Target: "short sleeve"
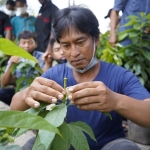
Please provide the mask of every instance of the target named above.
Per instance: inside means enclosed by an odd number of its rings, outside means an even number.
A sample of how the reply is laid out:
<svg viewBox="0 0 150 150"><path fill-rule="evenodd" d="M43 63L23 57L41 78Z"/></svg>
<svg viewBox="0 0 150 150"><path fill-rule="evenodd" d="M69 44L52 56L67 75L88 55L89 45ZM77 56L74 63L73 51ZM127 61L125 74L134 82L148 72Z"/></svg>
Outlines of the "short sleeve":
<svg viewBox="0 0 150 150"><path fill-rule="evenodd" d="M12 25L11 27L10 19L8 15L6 15L5 18L4 24L4 28L5 32L7 30L12 30Z"/></svg>
<svg viewBox="0 0 150 150"><path fill-rule="evenodd" d="M122 94L126 95L139 100L143 100L149 98L150 98L150 94L144 86L142 86L140 82L136 76L132 73L128 71L128 72L125 73L122 78L123 82L122 89Z"/></svg>
<svg viewBox="0 0 150 150"><path fill-rule="evenodd" d="M114 5L113 10L120 11L120 10L124 10L124 8L128 0L115 0L114 3Z"/></svg>

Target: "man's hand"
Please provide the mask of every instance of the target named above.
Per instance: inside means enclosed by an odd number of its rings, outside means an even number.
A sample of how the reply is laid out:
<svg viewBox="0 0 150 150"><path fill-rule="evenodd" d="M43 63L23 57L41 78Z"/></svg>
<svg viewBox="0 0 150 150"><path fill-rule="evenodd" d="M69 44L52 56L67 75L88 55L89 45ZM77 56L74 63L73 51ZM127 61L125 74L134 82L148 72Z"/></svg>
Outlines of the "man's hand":
<svg viewBox="0 0 150 150"><path fill-rule="evenodd" d="M47 51L42 55L42 59L45 63L50 64L51 64L53 60L51 52Z"/></svg>
<svg viewBox="0 0 150 150"><path fill-rule="evenodd" d="M41 105L40 104L38 101L43 101L49 103L56 103L58 99L61 100L64 98L65 92L63 88L58 84L54 81L41 77L37 77L32 83L29 87L24 96L25 102L28 106L32 107L37 108Z"/></svg>
<svg viewBox="0 0 150 150"><path fill-rule="evenodd" d="M20 57L16 56L11 56L10 61L11 66L12 64L16 64L20 62Z"/></svg>
<svg viewBox="0 0 150 150"><path fill-rule="evenodd" d="M117 38L116 34L110 34L109 40L109 44L110 43L113 48L117 42Z"/></svg>
<svg viewBox="0 0 150 150"><path fill-rule="evenodd" d="M115 109L117 102L117 101L115 98L115 93L108 88L101 82L86 82L84 83L78 84L72 87L69 87L68 90L70 94L68 95L68 99L70 99L71 103L78 106L79 109L86 110L97 110L103 112L109 112Z"/></svg>

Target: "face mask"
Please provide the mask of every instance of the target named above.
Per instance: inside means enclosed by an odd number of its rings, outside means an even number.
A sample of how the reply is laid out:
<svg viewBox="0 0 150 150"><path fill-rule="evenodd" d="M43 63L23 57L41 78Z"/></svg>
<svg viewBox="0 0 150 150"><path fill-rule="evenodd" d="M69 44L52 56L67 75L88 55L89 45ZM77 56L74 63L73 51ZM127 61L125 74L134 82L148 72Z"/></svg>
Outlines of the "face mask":
<svg viewBox="0 0 150 150"><path fill-rule="evenodd" d="M15 11L10 10L6 9L5 8L5 13L9 16L15 16Z"/></svg>
<svg viewBox="0 0 150 150"><path fill-rule="evenodd" d="M62 64L67 62L67 60L65 59L54 59L56 60L58 64Z"/></svg>
<svg viewBox="0 0 150 150"><path fill-rule="evenodd" d="M95 56L95 38L94 40L94 48L93 55L89 64L83 69L77 69L74 67L68 62L67 62L66 66L80 73L83 73L87 71L91 68L95 66L99 61Z"/></svg>
<svg viewBox="0 0 150 150"><path fill-rule="evenodd" d="M25 6L23 7L17 8L16 11L16 16L19 16L26 13L27 7Z"/></svg>

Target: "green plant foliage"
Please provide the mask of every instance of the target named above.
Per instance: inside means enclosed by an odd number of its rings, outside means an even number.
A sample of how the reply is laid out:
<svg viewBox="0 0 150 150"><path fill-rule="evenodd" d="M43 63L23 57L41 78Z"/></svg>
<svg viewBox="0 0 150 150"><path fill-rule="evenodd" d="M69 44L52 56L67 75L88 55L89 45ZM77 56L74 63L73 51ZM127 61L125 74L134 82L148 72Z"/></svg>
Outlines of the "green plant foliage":
<svg viewBox="0 0 150 150"><path fill-rule="evenodd" d="M39 116L36 116L25 112L17 111L0 111L0 127L17 128L35 129L45 130L59 134L61 133L59 131L56 127L52 125L44 119Z"/></svg>
<svg viewBox="0 0 150 150"><path fill-rule="evenodd" d="M118 43L113 47L108 43L109 36L109 32L108 30L105 34L101 34L100 38L101 48L98 47L97 52L97 58L107 62L114 63L118 65L122 66L134 73L139 79L142 84L150 91L150 83L149 79L150 71L150 41L150 25L149 27L150 21L150 14L146 15L146 14L141 12L139 16L133 16L135 15L128 16L129 22L124 25L125 27L132 27L122 32L118 33L118 42L119 42L125 39L125 38L129 38L131 40L131 44L127 46L123 47Z"/></svg>

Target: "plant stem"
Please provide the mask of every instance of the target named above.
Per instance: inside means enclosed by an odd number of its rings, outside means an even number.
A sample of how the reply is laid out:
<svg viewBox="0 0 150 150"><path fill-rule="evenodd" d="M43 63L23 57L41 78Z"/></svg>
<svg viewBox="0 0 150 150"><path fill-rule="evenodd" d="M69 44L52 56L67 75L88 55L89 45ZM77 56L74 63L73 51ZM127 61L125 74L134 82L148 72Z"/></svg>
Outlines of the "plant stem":
<svg viewBox="0 0 150 150"><path fill-rule="evenodd" d="M67 84L66 86L67 78L64 78L64 88L66 91ZM66 104L67 99L67 95L65 94L63 101L63 104Z"/></svg>

